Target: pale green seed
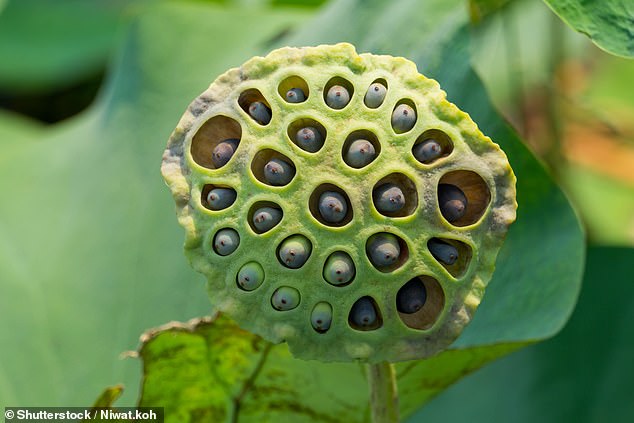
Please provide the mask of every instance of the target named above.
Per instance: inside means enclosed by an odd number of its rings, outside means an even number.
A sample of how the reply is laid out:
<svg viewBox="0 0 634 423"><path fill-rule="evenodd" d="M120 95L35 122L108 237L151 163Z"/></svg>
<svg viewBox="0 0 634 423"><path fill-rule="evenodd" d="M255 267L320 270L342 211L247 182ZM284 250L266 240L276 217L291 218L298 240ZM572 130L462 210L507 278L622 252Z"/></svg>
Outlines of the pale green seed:
<svg viewBox="0 0 634 423"><path fill-rule="evenodd" d="M333 312L332 307L329 303L325 302L321 302L316 304L311 313L311 323L313 328L318 332L322 333L327 332L331 325Z"/></svg>
<svg viewBox="0 0 634 423"><path fill-rule="evenodd" d="M301 297L300 298L300 293L297 289L290 287L284 286L277 289L273 294L271 299L271 303L274 308L279 311L286 311L291 310L295 308L299 305Z"/></svg>
<svg viewBox="0 0 634 423"><path fill-rule="evenodd" d="M351 281L355 276L356 270L353 260L347 253L340 251L331 254L326 260L323 271L323 276L326 281L331 284L337 286L345 285Z"/></svg>

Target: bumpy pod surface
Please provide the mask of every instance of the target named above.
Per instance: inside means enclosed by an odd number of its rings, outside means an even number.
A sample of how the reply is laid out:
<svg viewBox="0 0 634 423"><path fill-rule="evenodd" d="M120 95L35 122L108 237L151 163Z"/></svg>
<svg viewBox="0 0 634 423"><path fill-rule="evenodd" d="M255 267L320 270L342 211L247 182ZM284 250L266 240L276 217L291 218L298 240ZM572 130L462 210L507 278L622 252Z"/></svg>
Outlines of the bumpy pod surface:
<svg viewBox="0 0 634 423"><path fill-rule="evenodd" d="M233 317L242 327L275 342L287 342L294 356L325 361L397 361L428 357L450 346L473 316L493 272L497 253L516 212L514 175L502 150L479 130L469 116L447 101L437 82L418 73L414 64L403 58L357 53L349 43L330 46L279 49L264 57L256 57L218 77L205 92L192 102L172 135L163 158L162 172L176 202L179 221L186 231L185 251L194 268L207 276L209 295L216 308ZM438 190L440 186L454 186L464 193L466 210L449 221L441 209ZM320 211L320 197L327 192L339 193L348 205L344 216L335 222L325 219ZM331 257L336 251L350 258L355 272L347 283L333 284L325 279L333 266ZM405 203L395 211L377 209L373 196L385 185L399 187ZM373 160L360 167L348 164L350 146L358 139L368 140L374 148ZM233 229L239 236L239 245L227 255L217 254L212 243L218 232ZM395 240L399 254L396 260L376 266L375 239ZM297 267L285 265L279 254L292 254L284 242L300 238L308 258ZM317 129L324 145L312 152L297 145L296 133L306 126ZM215 211L207 202L208 193L217 188L235 189L237 198L225 208ZM253 226L254 213L266 206L280 211L281 221L264 231ZM283 185L269 182L264 168L269 162L284 161L292 178ZM217 145L229 139L239 140L236 150L220 168L214 164L212 153ZM343 107L328 105L328 91L334 86L344 87L350 98ZM435 139L442 151L432 157L415 157L416 145ZM403 104L415 111L415 120L394 127L393 113ZM371 85L378 82L387 89L384 96L369 108L364 99ZM243 289L238 284L246 265L256 268L257 282ZM286 94L296 88L306 97L302 102L288 101ZM450 260L439 260L438 244L455 253ZM271 114L264 119L253 112L256 107Z"/></svg>

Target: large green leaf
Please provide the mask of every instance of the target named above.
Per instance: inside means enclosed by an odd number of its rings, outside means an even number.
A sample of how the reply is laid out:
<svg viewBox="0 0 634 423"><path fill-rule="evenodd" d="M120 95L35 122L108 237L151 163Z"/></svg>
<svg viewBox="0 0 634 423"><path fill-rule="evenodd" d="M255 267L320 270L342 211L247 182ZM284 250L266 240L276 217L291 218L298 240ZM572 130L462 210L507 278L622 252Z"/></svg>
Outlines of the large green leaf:
<svg viewBox="0 0 634 423"><path fill-rule="evenodd" d="M130 387L138 386L139 364L136 360L118 360L119 353L136 347L138 337L144 330L173 319L181 320L210 313L203 278L190 270L182 253L183 234L176 221L173 203L159 175L160 158L170 132L189 101L218 74L255 54L255 44L304 21L306 12L273 12L267 9L247 11L203 4L185 4L175 7L164 6L141 18L132 28L103 97L87 114L26 141L19 139L3 139L0 170L4 198L0 203L0 319L5 323L0 338L3 348L0 366L0 405L89 405L103 386L121 382ZM124 401L131 402L135 393L130 390Z"/></svg>
<svg viewBox="0 0 634 423"><path fill-rule="evenodd" d="M613 54L625 57L634 57L634 3L628 0L608 0L594 1L572 0L544 0L563 21L576 30L585 34L589 37L601 48Z"/></svg>
<svg viewBox="0 0 634 423"><path fill-rule="evenodd" d="M578 305L566 328L554 338L541 344L533 346L497 362L452 387L411 418L410 423L435 421L450 422L505 422L530 423L538 421L548 423L631 422L634 418L634 402L631 397L634 390L634 335L630 324L634 319L634 272L631 267L634 262L634 249L595 247L589 249L586 273Z"/></svg>

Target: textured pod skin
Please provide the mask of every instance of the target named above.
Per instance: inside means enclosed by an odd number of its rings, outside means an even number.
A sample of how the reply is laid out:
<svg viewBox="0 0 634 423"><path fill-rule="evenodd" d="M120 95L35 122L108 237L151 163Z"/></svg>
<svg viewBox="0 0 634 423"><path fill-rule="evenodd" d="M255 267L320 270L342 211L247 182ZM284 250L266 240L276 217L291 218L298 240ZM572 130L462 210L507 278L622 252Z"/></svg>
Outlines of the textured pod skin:
<svg viewBox="0 0 634 423"><path fill-rule="evenodd" d="M473 316L493 272L496 257L509 225L516 219L515 178L503 151L482 133L468 115L447 101L437 82L418 73L414 64L403 58L357 53L349 43L330 46L279 49L264 57L256 57L222 75L190 105L171 137L163 158L162 173L174 196L180 224L186 229L185 252L194 268L207 276L209 296L215 308L233 317L242 327L275 342L286 341L295 357L328 361L398 361L429 357L450 346ZM416 208L405 217L388 217L376 212L372 204L372 188L378 181L398 172L413 181L419 199ZM312 215L307 204L317 185L334 185L345 192L355 213L353 220L340 227L324 225ZM365 249L369 237L382 231L396 234L407 249L406 260L393 270L383 272L372 265ZM367 130L377 138L382 150L373 162L357 170L344 162L344 142L352 131ZM436 192L440 182L459 185L468 197L470 212L479 205L480 212L452 223L441 217ZM297 171L292 181L286 186L267 186L253 174L252 162L264 153L262 166L278 153L291 159ZM435 237L460 241L470 250L470 260L453 276L429 252L426 241ZM454 146L450 154L430 164L422 164L411 154L416 139L429 130L442 131ZM316 154L300 150L288 134L290 124L304 118L318 121L328 132L322 148ZM333 286L323 279L324 263L335 250L347 253L357 266L354 280L346 286ZM297 233L306 237L313 247L310 259L299 269L284 267L276 255L282 241ZM249 226L249 210L257 201L276 203L284 210L284 223L260 235ZM428 298L420 311L404 316L397 309L397 292L409 279L423 277ZM382 324L369 330L356 330L349 324L350 310L359 299L367 297L374 299ZM238 193L235 204L227 210L216 211L205 208L200 194L207 184L234 187ZM219 170L207 165L198 151L213 151L214 143L229 138L240 138L240 146L229 162ZM347 80L355 88L347 105L339 110L326 105L324 88L334 76ZM242 93L258 91L270 108L272 118L267 125L258 124L238 101ZM267 277L252 293L240 289L235 282L239 269L248 262L259 262ZM395 134L391 123L393 109L405 98L416 106L417 119L409 131ZM234 228L240 235L240 248L227 257L213 253L213 234L223 228ZM296 76L307 82L309 94L303 103L291 104L278 92L280 81ZM272 307L272 296L281 287L295 288L302 299L295 308L280 312ZM311 316L315 306L323 301L332 306L332 320L327 330L321 333L312 327ZM371 83L385 79L388 88L382 104L373 110L364 104L364 97ZM438 311L430 322L417 326L417 316L435 303ZM471 189L477 180L482 180L483 190Z"/></svg>

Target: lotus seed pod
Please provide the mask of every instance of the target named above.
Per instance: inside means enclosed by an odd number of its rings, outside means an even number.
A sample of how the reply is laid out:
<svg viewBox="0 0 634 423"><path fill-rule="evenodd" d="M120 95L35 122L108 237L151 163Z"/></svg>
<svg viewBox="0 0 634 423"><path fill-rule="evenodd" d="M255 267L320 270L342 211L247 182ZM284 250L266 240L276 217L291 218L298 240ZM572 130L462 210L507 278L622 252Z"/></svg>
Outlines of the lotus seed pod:
<svg viewBox="0 0 634 423"><path fill-rule="evenodd" d="M271 303L274 308L279 311L286 311L291 310L295 308L299 305L300 301L300 292L296 289L288 286L284 286L277 289L274 293L271 299Z"/></svg>
<svg viewBox="0 0 634 423"><path fill-rule="evenodd" d="M419 162L424 163L428 163L432 162L438 158L443 154L442 147L436 140L432 139L427 139L422 142L414 146L412 151L414 156Z"/></svg>
<svg viewBox="0 0 634 423"><path fill-rule="evenodd" d="M396 297L397 309L400 313L411 314L417 312L423 307L426 301L427 295L425 287L420 281L414 279L405 284L398 292Z"/></svg>
<svg viewBox="0 0 634 423"><path fill-rule="evenodd" d="M383 102L385 98L387 92L387 88L382 83L376 82L370 85L368 89L364 98L364 102L367 107L372 108L378 108Z"/></svg>
<svg viewBox="0 0 634 423"><path fill-rule="evenodd" d="M450 222L455 222L464 216L467 210L468 203L464 192L454 185L446 184L439 184L438 189L438 198L440 210L445 219Z"/></svg>
<svg viewBox="0 0 634 423"><path fill-rule="evenodd" d="M330 223L339 223L345 218L348 208L346 200L340 193L332 191L324 191L319 198L319 211L324 220Z"/></svg>
<svg viewBox="0 0 634 423"><path fill-rule="evenodd" d="M324 279L329 283L336 286L345 285L349 283L354 277L356 272L354 263L351 257L347 253L338 251L332 254L328 257L324 266L323 273Z"/></svg>
<svg viewBox="0 0 634 423"><path fill-rule="evenodd" d="M216 78L185 112L164 151L162 173L174 196L179 221L186 230L185 252L192 266L206 276L209 296L214 308L232 318L243 328L273 342L286 342L294 357L338 362L393 362L430 357L448 348L469 322L484 295L508 227L516 217L515 178L503 150L481 132L469 116L447 101L437 82L421 75L411 61L384 55L358 54L350 44L277 49L264 57L255 57ZM373 197L380 186L391 183L400 188L407 203L397 212L380 212ZM217 187L232 187L237 195L230 207L209 211L208 192ZM225 166L217 166L212 153L221 142L234 139L240 142ZM451 257L428 240L444 239L460 253L452 266L445 263ZM388 88L380 106L373 108L374 87L373 82ZM427 139L434 139L442 147L442 160L431 159ZM285 95L293 88L301 88L307 100L292 104ZM260 273L249 263L259 263L265 275L259 287L247 291ZM305 128L316 128L314 148L312 139L295 138ZM340 204L340 212L329 207L325 194ZM284 213L282 219L266 206Z"/></svg>
<svg viewBox="0 0 634 423"><path fill-rule="evenodd" d="M240 288L246 291L252 291L259 287L263 283L265 276L264 270L260 264L256 262L249 262L242 266L239 271L237 277L237 282Z"/></svg>
<svg viewBox="0 0 634 423"><path fill-rule="evenodd" d="M231 158L234 154L237 148L239 141L238 139L226 139L218 144L214 149L212 153L212 162L216 168L220 168L226 164Z"/></svg>
<svg viewBox="0 0 634 423"><path fill-rule="evenodd" d="M277 186L283 186L289 183L295 175L295 170L293 166L281 159L273 158L264 166L264 177L269 184Z"/></svg>
<svg viewBox="0 0 634 423"><path fill-rule="evenodd" d="M286 100L290 103L299 103L304 102L306 98L304 92L299 88L291 88L286 94Z"/></svg>
<svg viewBox="0 0 634 423"><path fill-rule="evenodd" d="M215 236L213 241L213 245L215 252L221 256L226 256L233 253L236 250L240 243L240 237L238 233L233 229L225 228L217 232Z"/></svg>
<svg viewBox="0 0 634 423"><path fill-rule="evenodd" d="M209 191L207 198L207 203L211 210L221 210L227 208L235 202L237 194L236 191L230 188L214 188Z"/></svg>
<svg viewBox="0 0 634 423"><path fill-rule="evenodd" d="M403 133L408 131L412 129L415 124L417 119L416 112L412 107L407 104L399 104L394 110L392 114L391 122L393 128L396 133Z"/></svg>
<svg viewBox="0 0 634 423"><path fill-rule="evenodd" d="M296 269L302 267L306 262L311 254L312 248L311 242L305 237L301 235L294 235L283 241L279 250L279 257L283 265L289 268Z"/></svg>
<svg viewBox="0 0 634 423"><path fill-rule="evenodd" d="M355 168L360 168L364 167L373 161L376 156L375 148L369 140L359 139L352 142L346 153L345 160L347 164Z"/></svg>
<svg viewBox="0 0 634 423"><path fill-rule="evenodd" d="M428 243L428 247L433 257L444 264L451 265L455 263L459 256L458 250L454 246L450 244L435 238L431 238Z"/></svg>
<svg viewBox="0 0 634 423"><path fill-rule="evenodd" d="M281 221L283 214L281 210L273 207L263 207L256 210L253 215L253 223L256 229L261 233L267 232L274 227Z"/></svg>
<svg viewBox="0 0 634 423"><path fill-rule="evenodd" d="M248 111L250 116L260 124L262 125L266 125L270 122L271 118L271 112L265 104L261 102L254 102L249 105Z"/></svg>
<svg viewBox="0 0 634 423"><path fill-rule="evenodd" d="M345 107L349 103L350 99L350 95L348 91L345 87L339 85L335 85L329 88L327 93L326 100L327 105L334 109L341 109Z"/></svg>
<svg viewBox="0 0 634 423"><path fill-rule="evenodd" d="M312 311L311 316L311 323L313 328L318 332L323 333L327 331L330 327L332 320L332 307L329 303L325 302L321 302L316 304Z"/></svg>
<svg viewBox="0 0 634 423"><path fill-rule="evenodd" d="M394 264L399 258L401 252L398 239L395 235L387 233L381 233L371 236L368 242L368 254L372 263L378 268L386 267Z"/></svg>
<svg viewBox="0 0 634 423"><path fill-rule="evenodd" d="M376 188L373 193L374 204L379 212L388 213L396 212L402 209L405 204L405 196L400 187L392 183L386 183Z"/></svg>
<svg viewBox="0 0 634 423"><path fill-rule="evenodd" d="M316 128L312 127L306 127L299 130L296 135L295 140L298 146L306 151L314 153L318 151L322 147L324 142L323 138L321 134Z"/></svg>

